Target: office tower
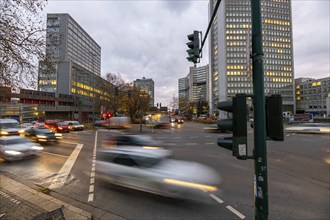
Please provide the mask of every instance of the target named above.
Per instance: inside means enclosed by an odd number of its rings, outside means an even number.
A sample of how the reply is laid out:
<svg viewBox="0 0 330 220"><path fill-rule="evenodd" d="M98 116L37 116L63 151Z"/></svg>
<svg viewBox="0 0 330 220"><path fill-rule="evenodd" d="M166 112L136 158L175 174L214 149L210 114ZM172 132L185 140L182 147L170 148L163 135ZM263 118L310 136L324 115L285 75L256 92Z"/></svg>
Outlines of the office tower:
<svg viewBox="0 0 330 220"><path fill-rule="evenodd" d="M59 97L69 95L74 97L76 109L71 108L71 111L81 111L83 118L90 117L95 112L99 112L103 101L107 100L111 89L111 85L101 77L100 71L101 65L101 48L89 34L68 14L47 14L46 41L46 53L47 61L39 61L39 67L38 90L46 92L54 92ZM55 104L60 106L60 103Z"/></svg>
<svg viewBox="0 0 330 220"><path fill-rule="evenodd" d="M250 0L222 0L212 26L209 39L210 63L210 97L212 104L209 112L217 110L216 105L219 101L227 100L239 93L253 94L252 67L252 61L250 58L252 48L251 19L251 9ZM281 94L283 99L283 111L295 112L294 91L294 82L293 55L291 5L291 0L265 0L261 2L264 63L264 81L265 95L277 94ZM212 14L216 0L210 0L209 4L210 14Z"/></svg>
<svg viewBox="0 0 330 220"><path fill-rule="evenodd" d="M209 65L204 65L206 66L196 67L190 67L189 72L186 77L178 79L179 97L179 107L187 105L189 103L193 103L200 105L207 105L209 100Z"/></svg>
<svg viewBox="0 0 330 220"><path fill-rule="evenodd" d="M142 90L148 94L150 98L149 106L152 107L154 106L154 81L151 79L147 79L144 77L141 79L136 79L134 82L134 86Z"/></svg>

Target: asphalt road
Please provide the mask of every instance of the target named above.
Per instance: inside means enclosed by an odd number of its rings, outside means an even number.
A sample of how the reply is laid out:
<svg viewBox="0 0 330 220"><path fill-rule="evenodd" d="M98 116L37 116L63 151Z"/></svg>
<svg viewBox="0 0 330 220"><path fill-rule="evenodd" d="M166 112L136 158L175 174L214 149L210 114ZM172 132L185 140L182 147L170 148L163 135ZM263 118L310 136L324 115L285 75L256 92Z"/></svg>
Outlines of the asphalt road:
<svg viewBox="0 0 330 220"><path fill-rule="evenodd" d="M53 145L44 145L44 151L39 157L13 163L1 163L1 172L8 172L44 187L50 187L53 191L82 202L91 204L101 209L110 211L120 216L130 219L254 219L254 160L241 161L231 156L231 152L216 145L217 137L231 134L208 133L203 130L204 124L186 123L182 125L175 125L170 129L152 129L143 127L144 134L150 135L154 138L163 142L164 147L173 150L175 159L194 161L205 164L215 169L222 177L221 190L214 194L210 194L210 203L197 202L182 200L178 200L108 185L93 176L95 168L93 160L97 159L95 149L101 146L103 139L112 132L122 132L118 130L112 131L103 130L95 131L72 132L64 135L64 139ZM290 134L285 135L285 141L281 142L267 141L268 155L269 211L269 219L329 219L330 194L329 187L330 139L327 135L305 134ZM249 149L251 153L253 146L253 130L249 128ZM136 128L132 132L140 130ZM131 131L122 131L128 133Z"/></svg>

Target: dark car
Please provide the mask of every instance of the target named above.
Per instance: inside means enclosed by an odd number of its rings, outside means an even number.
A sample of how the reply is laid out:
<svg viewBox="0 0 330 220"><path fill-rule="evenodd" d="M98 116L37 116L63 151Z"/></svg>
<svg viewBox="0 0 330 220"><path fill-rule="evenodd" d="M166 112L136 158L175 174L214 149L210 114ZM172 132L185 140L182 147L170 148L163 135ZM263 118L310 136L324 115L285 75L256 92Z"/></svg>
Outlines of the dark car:
<svg viewBox="0 0 330 220"><path fill-rule="evenodd" d="M107 147L124 146L131 146L158 147L162 145L162 142L155 140L151 137L146 135L112 135L107 138L107 139L103 141L103 146Z"/></svg>
<svg viewBox="0 0 330 220"><path fill-rule="evenodd" d="M62 121L58 121L54 120L55 121L46 121L45 123L46 127L47 127L53 131L57 133L62 133L67 132L68 134L69 130L70 132L68 124L66 122Z"/></svg>
<svg viewBox="0 0 330 220"><path fill-rule="evenodd" d="M31 139L35 140L39 142L53 142L57 141L62 138L62 134L56 134L52 131L46 127L31 127L25 131L25 136Z"/></svg>
<svg viewBox="0 0 330 220"><path fill-rule="evenodd" d="M183 124L184 122L184 120L180 117L176 117L175 120L175 122L179 124Z"/></svg>

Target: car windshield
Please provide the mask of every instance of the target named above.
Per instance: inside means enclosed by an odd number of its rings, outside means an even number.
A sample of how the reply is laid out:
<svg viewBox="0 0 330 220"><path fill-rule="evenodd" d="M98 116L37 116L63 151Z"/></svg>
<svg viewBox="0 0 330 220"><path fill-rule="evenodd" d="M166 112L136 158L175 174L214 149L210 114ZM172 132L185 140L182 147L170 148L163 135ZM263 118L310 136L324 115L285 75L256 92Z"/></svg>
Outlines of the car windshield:
<svg viewBox="0 0 330 220"><path fill-rule="evenodd" d="M69 125L65 122L59 122L58 125L61 126L66 126Z"/></svg>
<svg viewBox="0 0 330 220"><path fill-rule="evenodd" d="M72 125L80 125L79 122L73 121L69 123Z"/></svg>

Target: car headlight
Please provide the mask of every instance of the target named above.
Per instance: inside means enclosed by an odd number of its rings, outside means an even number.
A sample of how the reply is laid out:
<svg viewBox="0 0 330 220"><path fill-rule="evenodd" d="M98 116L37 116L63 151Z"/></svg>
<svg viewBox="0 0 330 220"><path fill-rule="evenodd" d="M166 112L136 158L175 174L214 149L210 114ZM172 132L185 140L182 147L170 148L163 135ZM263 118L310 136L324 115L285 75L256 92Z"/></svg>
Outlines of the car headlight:
<svg viewBox="0 0 330 220"><path fill-rule="evenodd" d="M5 131L1 131L2 136L3 135L7 135L9 133Z"/></svg>
<svg viewBox="0 0 330 220"><path fill-rule="evenodd" d="M21 152L12 150L5 150L5 153L8 154L13 155L17 155L21 154Z"/></svg>
<svg viewBox="0 0 330 220"><path fill-rule="evenodd" d="M212 191L216 191L217 189L217 187L208 185L195 183L172 179L164 179L163 181L166 183L174 185L177 185L191 188L195 188L203 190Z"/></svg>
<svg viewBox="0 0 330 220"><path fill-rule="evenodd" d="M22 134L25 132L25 129L19 129L19 133Z"/></svg>
<svg viewBox="0 0 330 220"><path fill-rule="evenodd" d="M45 147L37 146L32 146L31 149L36 150L43 150L44 148Z"/></svg>
<svg viewBox="0 0 330 220"><path fill-rule="evenodd" d="M62 134L60 133L55 133L55 136L58 137L62 137Z"/></svg>
<svg viewBox="0 0 330 220"><path fill-rule="evenodd" d="M59 131L60 130L64 129L62 127L58 127Z"/></svg>
<svg viewBox="0 0 330 220"><path fill-rule="evenodd" d="M81 125L81 127L84 127L84 125Z"/></svg>
<svg viewBox="0 0 330 220"><path fill-rule="evenodd" d="M37 135L38 138L45 139L48 137L44 135Z"/></svg>

